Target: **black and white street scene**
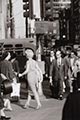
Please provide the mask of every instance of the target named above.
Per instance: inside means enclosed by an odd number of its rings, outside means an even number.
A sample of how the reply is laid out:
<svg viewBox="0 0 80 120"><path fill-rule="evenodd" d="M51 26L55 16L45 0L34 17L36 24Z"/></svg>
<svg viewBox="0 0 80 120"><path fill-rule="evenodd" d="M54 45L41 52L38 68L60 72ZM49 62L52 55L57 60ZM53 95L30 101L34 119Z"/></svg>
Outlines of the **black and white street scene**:
<svg viewBox="0 0 80 120"><path fill-rule="evenodd" d="M0 0L0 120L80 120L80 0Z"/></svg>

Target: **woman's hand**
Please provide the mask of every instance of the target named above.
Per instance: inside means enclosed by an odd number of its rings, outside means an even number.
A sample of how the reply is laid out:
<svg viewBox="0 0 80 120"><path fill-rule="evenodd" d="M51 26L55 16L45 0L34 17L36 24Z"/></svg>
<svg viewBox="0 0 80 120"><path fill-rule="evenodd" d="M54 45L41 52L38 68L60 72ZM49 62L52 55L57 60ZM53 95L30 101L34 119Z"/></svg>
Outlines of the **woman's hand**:
<svg viewBox="0 0 80 120"><path fill-rule="evenodd" d="M17 82L17 80L15 76L13 79L13 83L16 84Z"/></svg>
<svg viewBox="0 0 80 120"><path fill-rule="evenodd" d="M14 75L15 73L16 77L18 73L14 71Z"/></svg>
<svg viewBox="0 0 80 120"><path fill-rule="evenodd" d="M39 78L39 82L42 82L43 80L43 74L40 74Z"/></svg>
<svg viewBox="0 0 80 120"><path fill-rule="evenodd" d="M20 74L17 76L22 77L22 74L18 73Z"/></svg>
<svg viewBox="0 0 80 120"><path fill-rule="evenodd" d="M43 74L41 74L40 82L43 82Z"/></svg>

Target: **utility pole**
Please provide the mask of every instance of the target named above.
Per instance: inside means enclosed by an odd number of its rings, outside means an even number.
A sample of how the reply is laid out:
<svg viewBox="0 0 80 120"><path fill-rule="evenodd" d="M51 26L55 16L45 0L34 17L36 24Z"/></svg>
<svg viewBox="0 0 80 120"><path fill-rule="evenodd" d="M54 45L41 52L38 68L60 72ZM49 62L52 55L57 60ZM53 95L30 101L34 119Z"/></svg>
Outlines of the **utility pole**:
<svg viewBox="0 0 80 120"><path fill-rule="evenodd" d="M10 35L12 39L13 37L13 19L11 19L10 22L10 32L11 34ZM12 0L9 0L10 10L10 18L12 18Z"/></svg>
<svg viewBox="0 0 80 120"><path fill-rule="evenodd" d="M33 0L23 0L23 11L24 9L23 15L25 18L26 30L26 37L28 37L28 18L33 19Z"/></svg>
<svg viewBox="0 0 80 120"><path fill-rule="evenodd" d="M26 16L25 20L26 24L26 39L28 36L28 18Z"/></svg>

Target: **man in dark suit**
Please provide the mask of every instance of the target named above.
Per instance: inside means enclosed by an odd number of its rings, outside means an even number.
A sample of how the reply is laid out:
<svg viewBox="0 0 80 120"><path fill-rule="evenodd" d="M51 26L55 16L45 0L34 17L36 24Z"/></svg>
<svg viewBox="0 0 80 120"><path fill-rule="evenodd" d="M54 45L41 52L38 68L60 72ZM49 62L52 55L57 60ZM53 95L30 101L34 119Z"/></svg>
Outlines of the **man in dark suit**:
<svg viewBox="0 0 80 120"><path fill-rule="evenodd" d="M67 54L64 58L64 60L66 65L65 68L66 66L65 78L66 92L72 92L72 84L73 76L73 72L75 65L76 59L77 61L77 57L74 52L75 51L67 51Z"/></svg>
<svg viewBox="0 0 80 120"><path fill-rule="evenodd" d="M50 62L49 67L49 78L50 76L50 68L52 65L52 63L55 59L55 53L52 49L50 52L49 64ZM50 87L51 93L52 94L51 97L54 97L54 88L53 84L50 83Z"/></svg>
<svg viewBox="0 0 80 120"><path fill-rule="evenodd" d="M54 97L57 97L61 99L62 101L63 97L63 84L65 76L65 65L64 60L61 55L61 51L58 50L56 53L56 59L54 59L54 61L52 63L50 70L50 83L53 84L54 88Z"/></svg>
<svg viewBox="0 0 80 120"><path fill-rule="evenodd" d="M50 64L51 66L52 62L55 58L54 52L55 51L51 50L49 55L46 56L45 61L45 67L46 77L50 78L49 77L50 69Z"/></svg>

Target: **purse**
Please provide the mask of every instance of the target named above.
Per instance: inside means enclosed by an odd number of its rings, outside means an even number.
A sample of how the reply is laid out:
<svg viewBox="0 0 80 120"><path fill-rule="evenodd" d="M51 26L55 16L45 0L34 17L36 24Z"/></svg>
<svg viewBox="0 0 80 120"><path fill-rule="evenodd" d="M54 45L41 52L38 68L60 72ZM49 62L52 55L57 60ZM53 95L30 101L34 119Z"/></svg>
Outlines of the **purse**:
<svg viewBox="0 0 80 120"><path fill-rule="evenodd" d="M1 89L3 90L0 90L4 93L3 94L7 95L5 94L10 94L12 91L12 82L9 80L7 79L3 81L1 87L2 85Z"/></svg>

